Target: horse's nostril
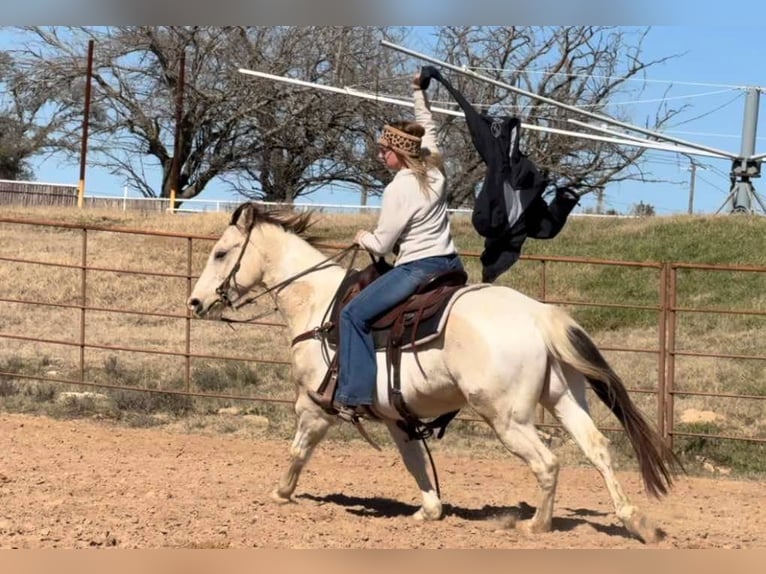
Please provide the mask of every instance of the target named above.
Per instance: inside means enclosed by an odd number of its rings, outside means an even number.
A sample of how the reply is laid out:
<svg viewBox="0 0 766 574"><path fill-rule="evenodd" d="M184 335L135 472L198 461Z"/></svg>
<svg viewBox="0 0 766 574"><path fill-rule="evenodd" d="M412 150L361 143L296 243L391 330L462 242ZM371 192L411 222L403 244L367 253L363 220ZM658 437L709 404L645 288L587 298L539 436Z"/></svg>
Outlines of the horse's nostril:
<svg viewBox="0 0 766 574"><path fill-rule="evenodd" d="M199 309L201 305L201 303L199 299L195 298L190 298L187 303L188 307L192 310L195 311Z"/></svg>

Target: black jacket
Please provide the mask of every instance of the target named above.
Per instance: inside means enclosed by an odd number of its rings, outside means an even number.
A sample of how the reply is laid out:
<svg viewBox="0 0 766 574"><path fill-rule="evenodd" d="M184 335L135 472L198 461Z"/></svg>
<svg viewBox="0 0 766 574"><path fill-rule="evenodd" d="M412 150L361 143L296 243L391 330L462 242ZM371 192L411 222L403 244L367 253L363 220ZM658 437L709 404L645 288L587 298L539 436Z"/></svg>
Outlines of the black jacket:
<svg viewBox="0 0 766 574"><path fill-rule="evenodd" d="M528 237L539 239L550 239L556 236L561 230L566 222L568 215L578 203L579 196L567 187L557 189L554 199L549 204L540 196L536 197L523 213L520 219L501 236L494 238L485 238L484 249L480 257L482 264L482 281L491 283L501 274L510 268L520 257L523 244Z"/></svg>
<svg viewBox="0 0 766 574"><path fill-rule="evenodd" d="M518 260L522 246L527 237L549 239L558 234L578 200L578 195L567 188L558 189L554 199L549 206L541 196L550 182L537 167L519 148L521 121L515 117L494 118L480 113L432 66L423 66L420 76L421 88L426 90L432 77L442 83L458 102L464 113L473 144L488 168L480 191L475 200L472 216L472 223L477 232L485 238L485 249L481 256L483 268L483 281L491 282Z"/></svg>

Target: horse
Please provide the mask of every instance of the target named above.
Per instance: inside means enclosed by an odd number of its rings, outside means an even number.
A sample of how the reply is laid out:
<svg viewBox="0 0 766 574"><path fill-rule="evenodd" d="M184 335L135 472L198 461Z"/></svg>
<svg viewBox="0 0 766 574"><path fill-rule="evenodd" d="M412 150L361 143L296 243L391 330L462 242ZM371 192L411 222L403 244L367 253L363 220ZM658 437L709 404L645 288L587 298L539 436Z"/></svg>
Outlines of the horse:
<svg viewBox="0 0 766 574"><path fill-rule="evenodd" d="M585 394L587 384L620 421L634 450L646 493L658 498L670 492L678 461L654 427L646 420L630 398L623 383L582 327L560 307L538 301L508 287L490 285L461 294L451 307L442 335L413 352L401 353L401 393L409 409L422 420L469 406L489 425L506 449L527 463L538 482L540 498L533 516L516 526L529 534L551 530L559 466L556 456L545 445L533 424L538 403L552 413L602 476L619 520L631 534L648 544L665 536L628 498L613 471L607 438L599 431L590 416ZM240 204L212 250L186 304L197 318L221 319L225 310L251 300L255 287L265 287L286 324L292 339L321 325L347 270L314 246L306 232L313 220L313 213L267 210L252 202ZM301 473L320 441L338 420L310 400L305 391L318 388L328 368L321 337L307 337L291 347L292 374L297 390L294 408L297 418L296 432L289 451L289 465L270 496L278 503L290 503ZM427 469L427 445L411 439L397 423L398 413L380 400L374 405L421 492L422 504L414 514L416 520L439 520L442 516L442 502ZM385 357L378 352L378 379L387 377Z"/></svg>

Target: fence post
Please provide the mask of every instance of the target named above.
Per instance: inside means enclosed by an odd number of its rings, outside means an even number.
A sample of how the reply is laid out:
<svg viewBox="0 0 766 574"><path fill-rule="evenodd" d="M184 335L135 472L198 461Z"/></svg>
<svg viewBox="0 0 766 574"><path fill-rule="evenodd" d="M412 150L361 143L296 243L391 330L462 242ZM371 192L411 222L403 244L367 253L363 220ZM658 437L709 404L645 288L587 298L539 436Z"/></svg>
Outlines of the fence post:
<svg viewBox="0 0 766 574"><path fill-rule="evenodd" d="M187 306L186 312L185 327L185 375L186 391L190 393L191 379L191 313ZM187 299L190 297L192 289L192 264L193 240L190 236L187 240Z"/></svg>
<svg viewBox="0 0 766 574"><path fill-rule="evenodd" d="M82 232L81 266L80 315L80 339L79 343L80 353L80 382L85 383L85 328L86 322L87 292L87 228L83 227Z"/></svg>
<svg viewBox="0 0 766 574"><path fill-rule="evenodd" d="M657 414L657 426L663 437L667 439L667 432L665 416L665 398L667 379L667 338L668 316L668 263L662 263L660 270L660 279L659 292L660 310L658 322L658 347L659 351L658 360Z"/></svg>
<svg viewBox="0 0 766 574"><path fill-rule="evenodd" d="M667 314L668 318L667 325L667 348L666 352L667 372L665 390L663 399L665 406L664 412L665 426L664 436L668 441L670 448L673 449L674 413L675 357L677 319L676 315L677 299L677 269L671 262L668 266L669 270L667 274L668 281L667 288Z"/></svg>

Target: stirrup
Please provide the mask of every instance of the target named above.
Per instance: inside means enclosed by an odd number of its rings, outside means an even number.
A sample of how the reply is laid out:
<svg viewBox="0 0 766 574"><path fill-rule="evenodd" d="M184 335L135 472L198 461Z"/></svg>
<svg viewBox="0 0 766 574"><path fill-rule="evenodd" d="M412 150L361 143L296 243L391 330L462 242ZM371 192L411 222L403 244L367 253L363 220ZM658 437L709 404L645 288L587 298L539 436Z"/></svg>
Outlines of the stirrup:
<svg viewBox="0 0 766 574"><path fill-rule="evenodd" d="M333 406L338 418L346 422L349 422L356 425L362 419L371 417L371 411L366 405L350 406L343 405L338 403L334 403Z"/></svg>
<svg viewBox="0 0 766 574"><path fill-rule="evenodd" d="M334 406L332 399L325 396L313 390L308 390L307 393L308 397L325 412L331 415L336 415L339 413Z"/></svg>

